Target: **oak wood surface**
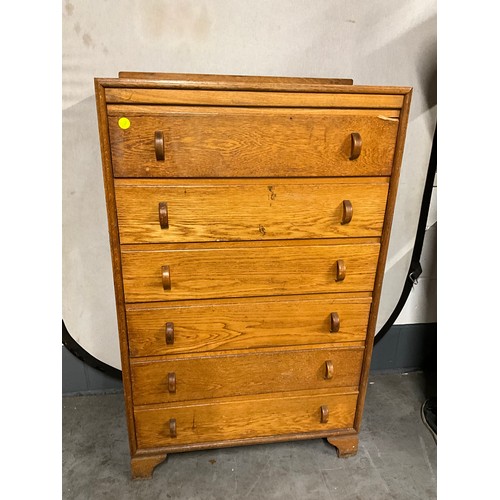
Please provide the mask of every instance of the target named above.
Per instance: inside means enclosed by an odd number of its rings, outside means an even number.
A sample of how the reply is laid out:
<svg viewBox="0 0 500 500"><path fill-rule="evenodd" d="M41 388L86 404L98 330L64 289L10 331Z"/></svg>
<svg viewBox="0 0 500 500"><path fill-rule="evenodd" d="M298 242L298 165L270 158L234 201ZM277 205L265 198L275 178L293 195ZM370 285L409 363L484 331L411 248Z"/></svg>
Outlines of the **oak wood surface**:
<svg viewBox="0 0 500 500"><path fill-rule="evenodd" d="M382 119L378 116L342 114L340 110L325 110L311 114L297 113L292 109L261 110L257 113L239 107L236 111L221 107L198 108L186 107L165 107L164 114L147 114L130 117L130 128L121 129L118 122L122 116L109 115L109 130L115 177L265 177L359 175L367 176L390 175L399 120ZM357 160L351 160L351 132L358 132L364 141L362 150ZM155 134L161 130L164 136L165 161L158 161L155 152Z"/></svg>
<svg viewBox="0 0 500 500"><path fill-rule="evenodd" d="M303 239L279 241L272 241L262 240L257 242L251 241L204 242L174 243L140 244L133 244L121 245L122 252L129 252L142 251L146 249L153 251L180 250L192 250L197 249L202 250L223 248L228 249L257 248L263 248L280 247L288 245L297 247L302 246L304 247L314 245L347 245L370 244L380 244L380 237L376 237L350 238L346 237L341 239L337 238L323 238L319 240Z"/></svg>
<svg viewBox="0 0 500 500"><path fill-rule="evenodd" d="M133 474L147 476L167 452L326 436L343 457L355 453L364 403L381 289L397 190L412 91L410 87L354 86L351 80L283 78L122 72L119 79L95 79L99 127L115 287L125 398ZM375 190L384 190L385 215L375 223L363 215L354 192L362 190L362 180L373 184L370 195L360 199L376 205ZM186 373L194 400L157 404L157 366L166 368L162 394L173 396L183 393ZM362 353L342 371L346 385L336 386L336 357L339 352ZM313 357L327 387L302 388L313 379L304 375L315 366L299 353ZM133 408L131 368L142 371L133 392L151 403ZM158 189L170 199L155 199L156 230L152 224L149 193ZM325 214L337 200L333 232L328 227ZM212 396L201 388L198 373L208 374ZM256 390L240 381L253 372ZM337 269L345 265L345 279L337 282ZM127 117L130 127L118 128L118 118ZM318 366L317 352L331 353ZM265 201L260 190L273 186ZM215 360L222 360L226 369L223 375ZM161 268L169 270L166 288ZM274 364L252 360L273 358ZM355 371L358 382L348 388ZM174 219L183 209L181 225ZM273 366L282 368L273 379ZM296 381L292 389L284 381ZM220 215L210 220L208 212Z"/></svg>
<svg viewBox="0 0 500 500"><path fill-rule="evenodd" d="M316 93L282 92L275 92L271 93L246 91L242 92L234 91L230 92L206 90L175 90L154 88L150 89L136 88L120 88L117 84L114 88L107 88L105 92L107 104L138 104L169 105L186 104L191 106L198 105L239 106L252 106L261 108L274 107L330 108L373 109L401 109L404 97L400 95L369 93L339 93L332 93L320 92Z"/></svg>
<svg viewBox="0 0 500 500"><path fill-rule="evenodd" d="M237 355L233 354L227 355L170 358L158 360L136 361L131 364L134 405L218 398L231 396L338 387L358 386L364 348L354 348L298 350L279 353L275 352L255 351ZM326 378L327 362L331 365L330 378ZM171 386L175 377L175 391Z"/></svg>
<svg viewBox="0 0 500 500"><path fill-rule="evenodd" d="M173 112L177 111L182 112L193 111L201 114L206 113L218 113L223 109L224 113L233 116L241 115L242 110L248 117L262 115L263 111L259 106L221 106L225 102L219 97L221 105L210 105L210 102L203 105L196 105L183 94L179 94L184 96L182 99L178 97L179 103L168 105L142 104L107 104L108 115L115 118L122 117L127 117L164 115L168 111ZM399 121L400 111L398 108L392 109L350 108L306 107L281 107L272 106L265 108L265 115L281 115L285 112L293 112L294 116L307 116L311 117L320 116L327 114L334 114L343 116L362 117L376 117L381 120L390 121L397 123ZM351 141L350 152L352 148L352 134ZM191 95L197 95L197 92Z"/></svg>
<svg viewBox="0 0 500 500"><path fill-rule="evenodd" d="M172 443L168 445L156 446L150 446L146 448L141 448L136 452L140 455L147 455L163 453L179 453L220 448L228 448L238 446L245 446L301 440L320 439L335 436L357 434L353 428L340 428L338 429L325 429L317 431L304 431L296 433L282 433L269 436L262 436L216 440L204 443L193 442L185 444Z"/></svg>
<svg viewBox="0 0 500 500"><path fill-rule="evenodd" d="M122 268L126 302L143 302L188 299L282 295L302 293L320 293L346 291L372 291L380 244L373 243L345 244L321 244L297 245L281 241L279 245L230 247L222 244L204 248L187 248L180 250L158 250L145 245L142 250L122 250ZM168 266L170 270L171 289L163 290L161 266ZM336 281L337 259L342 259L345 266L345 280Z"/></svg>
<svg viewBox="0 0 500 500"><path fill-rule="evenodd" d="M127 317L130 352L131 357L171 354L271 347L293 346L364 341L370 308L371 297L344 298L334 295L327 297L306 296L268 300L261 299L223 300L204 302L196 301L128 306ZM176 333L172 344L166 344L166 323L171 323ZM331 312L336 312L339 320L339 331L331 333Z"/></svg>
<svg viewBox="0 0 500 500"><path fill-rule="evenodd" d="M337 454L339 458L347 458L353 456L357 454L358 448L359 438L357 434L352 434L350 435L343 435L331 436L327 437L327 441L333 446L337 448Z"/></svg>
<svg viewBox="0 0 500 500"><path fill-rule="evenodd" d="M354 183L341 179L299 184L275 179L263 179L228 185L223 182L206 184L199 180L186 180L180 185L171 185L168 180L159 180L154 183L137 180L120 179L115 188L121 244L141 243L279 239L380 236L384 218L388 186L387 178L367 178L365 183ZM350 211L346 216L346 203Z"/></svg>
<svg viewBox="0 0 500 500"><path fill-rule="evenodd" d="M159 454L138 456L131 456L131 471L132 479L148 479L152 477L153 471L155 467L164 461L168 457L164 452Z"/></svg>
<svg viewBox="0 0 500 500"><path fill-rule="evenodd" d="M113 178L112 163L109 140L108 127L104 90L100 82L95 79L95 89L98 125L105 196L112 267L115 297L121 365L125 406L128 434L129 448L131 455L135 454L137 447L133 411L130 375L129 355L126 320L125 304L121 271L121 260L120 245Z"/></svg>
<svg viewBox="0 0 500 500"><path fill-rule="evenodd" d="M229 84L235 82L246 84L258 84L262 85L267 84L273 85L286 83L299 85L304 84L343 85L352 85L354 80L345 78L324 78L302 77L261 76L241 75L225 75L203 74L178 73L144 72L122 71L118 73L119 78L155 80L178 81L203 82L212 82L220 84L224 82Z"/></svg>
<svg viewBox="0 0 500 500"><path fill-rule="evenodd" d="M317 394L313 392L308 395L242 399L179 405L173 404L163 408L153 408L141 407L135 409L138 448L159 447L175 444L206 443L213 441L259 437L290 433L347 429L352 427L358 393L334 394ZM321 423L321 413L320 409L322 405L329 405L329 423ZM169 423L171 418L176 418L177 437L171 438Z"/></svg>
<svg viewBox="0 0 500 500"><path fill-rule="evenodd" d="M323 78L270 77L275 81L270 81L268 77L252 76L248 78L240 75L201 75L189 74L155 73L160 76L151 80L143 78L125 78L126 72L122 72L120 78L95 78L95 83L105 89L165 89L188 90L210 90L239 92L244 91L256 91L262 93L272 92L301 93L369 94L381 96L387 95L406 96L412 89L406 86L352 85L352 80L348 79L345 85Z"/></svg>
<svg viewBox="0 0 500 500"><path fill-rule="evenodd" d="M404 96L404 103L402 108L401 125L398 131L394 161L394 165L390 185L382 238L381 241L381 250L377 267L376 279L374 285L373 295L374 299L371 310L367 332L367 338L365 356L362 369L360 385L360 394L359 403L356 411L355 426L355 430L359 432L362 418L370 368L376 326L386 262L398 188L400 174L406 133L412 94L411 90Z"/></svg>

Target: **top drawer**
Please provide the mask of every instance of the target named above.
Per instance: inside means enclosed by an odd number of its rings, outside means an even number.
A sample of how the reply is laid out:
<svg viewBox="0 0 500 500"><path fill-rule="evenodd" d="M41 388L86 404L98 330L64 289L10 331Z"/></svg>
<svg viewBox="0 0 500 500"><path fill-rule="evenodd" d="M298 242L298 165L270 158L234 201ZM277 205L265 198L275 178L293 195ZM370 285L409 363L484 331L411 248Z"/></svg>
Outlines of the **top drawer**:
<svg viewBox="0 0 500 500"><path fill-rule="evenodd" d="M108 113L110 141L114 177L261 177L368 176L390 176L399 122L399 110L280 108L261 109L236 107L225 107L108 105Z"/></svg>

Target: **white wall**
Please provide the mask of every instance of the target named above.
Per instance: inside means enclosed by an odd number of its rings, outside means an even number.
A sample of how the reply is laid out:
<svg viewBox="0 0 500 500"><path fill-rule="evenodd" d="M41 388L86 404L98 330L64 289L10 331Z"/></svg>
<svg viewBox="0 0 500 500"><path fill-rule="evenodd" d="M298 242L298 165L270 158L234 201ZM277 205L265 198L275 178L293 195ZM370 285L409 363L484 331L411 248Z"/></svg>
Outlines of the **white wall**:
<svg viewBox="0 0 500 500"><path fill-rule="evenodd" d="M91 354L114 367L120 366L116 323L93 86L93 77L115 77L120 70L318 77L351 77L357 84L414 86L414 91L401 177L378 324L382 326L399 298L411 255L436 118L436 6L434 0L311 1L307 0L178 0L121 0L74 0L63 3L63 318L72 336Z"/></svg>

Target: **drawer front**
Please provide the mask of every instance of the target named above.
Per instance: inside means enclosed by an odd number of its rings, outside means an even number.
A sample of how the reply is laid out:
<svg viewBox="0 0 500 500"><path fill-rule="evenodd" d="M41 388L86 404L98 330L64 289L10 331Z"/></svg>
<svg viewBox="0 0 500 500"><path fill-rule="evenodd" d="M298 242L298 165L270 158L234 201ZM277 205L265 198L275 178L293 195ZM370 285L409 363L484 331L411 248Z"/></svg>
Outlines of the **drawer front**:
<svg viewBox="0 0 500 500"><path fill-rule="evenodd" d="M138 449L182 444L218 442L225 440L320 431L329 432L336 429L349 429L353 427L357 398L357 393L333 394L265 398L186 405L174 405L159 409L136 409L134 413ZM321 407L328 407L328 422L321 422Z"/></svg>
<svg viewBox="0 0 500 500"><path fill-rule="evenodd" d="M283 180L275 182L271 179L242 182L233 181L229 184L213 181L209 185L194 181L182 181L172 186L168 181L125 181L118 178L115 188L120 237L122 244L139 243L197 242L210 241L293 239L381 236L388 190L388 178L369 178L363 182L340 179L311 182L294 182Z"/></svg>
<svg viewBox="0 0 500 500"><path fill-rule="evenodd" d="M223 245L207 244L194 248L189 246L184 249L151 249L146 245L143 250L122 250L122 270L126 302L146 302L188 299L281 295L312 293L371 291L373 287L380 245L376 243L342 244L294 244L288 243L279 246L263 245Z"/></svg>
<svg viewBox="0 0 500 500"><path fill-rule="evenodd" d="M122 112L113 111L109 113L109 130L114 177L310 177L319 176L387 176L391 173L399 122L392 111L275 108L253 109L222 107L203 107L163 106L159 111L147 113L131 105ZM127 128L120 127L126 117ZM358 134L359 140L353 138L352 134Z"/></svg>
<svg viewBox="0 0 500 500"><path fill-rule="evenodd" d="M303 297L299 299L273 299L269 300L243 299L229 301L196 302L187 304L181 301L175 305L130 306L127 310L127 325L130 353L131 357L199 352L204 352L278 346L293 346L361 341L365 340L371 302L370 298L349 299Z"/></svg>
<svg viewBox="0 0 500 500"><path fill-rule="evenodd" d="M131 366L133 400L135 405L217 398L221 397L337 387L358 387L364 348L354 348L307 350L280 352L253 352L245 354L179 358L157 361L133 362Z"/></svg>

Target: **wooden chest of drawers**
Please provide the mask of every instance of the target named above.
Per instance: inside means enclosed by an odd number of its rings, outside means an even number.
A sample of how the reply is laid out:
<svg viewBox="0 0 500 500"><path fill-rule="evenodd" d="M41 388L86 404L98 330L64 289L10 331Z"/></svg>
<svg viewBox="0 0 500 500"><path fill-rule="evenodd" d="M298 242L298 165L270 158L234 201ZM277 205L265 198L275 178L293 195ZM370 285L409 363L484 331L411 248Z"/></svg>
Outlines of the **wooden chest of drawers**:
<svg viewBox="0 0 500 500"><path fill-rule="evenodd" d="M117 78L95 80L102 157L115 286L122 367L133 477L148 477L169 452L297 439L327 438L342 457L356 454L381 289L410 103L412 88L354 86L350 80L123 73Z"/></svg>

